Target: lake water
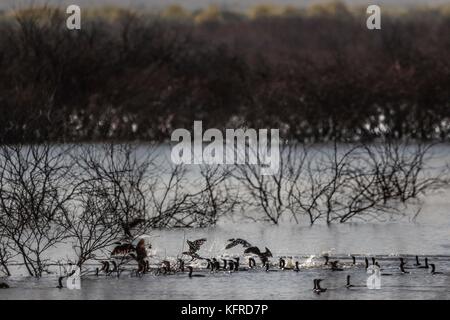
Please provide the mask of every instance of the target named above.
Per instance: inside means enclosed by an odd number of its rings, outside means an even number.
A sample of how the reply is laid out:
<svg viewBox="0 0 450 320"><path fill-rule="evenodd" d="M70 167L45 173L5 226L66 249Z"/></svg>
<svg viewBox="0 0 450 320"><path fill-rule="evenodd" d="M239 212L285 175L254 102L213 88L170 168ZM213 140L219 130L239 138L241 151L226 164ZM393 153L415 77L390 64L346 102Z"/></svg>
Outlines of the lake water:
<svg viewBox="0 0 450 320"><path fill-rule="evenodd" d="M270 226L258 224L226 224L209 229L176 230L154 231L152 263L156 265L163 259L173 260L183 249L183 240L206 237L208 240L200 250L202 256L220 256L224 254L242 257L242 267L246 262L242 255L242 246L225 251L226 238L241 237L261 248L269 247L274 256L271 260L273 272L266 272L260 267L254 270L231 273L226 272L210 273L197 264L194 273L205 274L203 278L188 278L186 273L171 275L159 275L147 274L139 278L125 272L119 277L90 275L82 278L82 290L56 289L57 279L54 275L38 279L16 276L7 280L12 289L0 290L0 299L450 299L450 252L448 208L448 198L442 194L429 197L421 216L414 222L402 221L371 224L348 224L328 226ZM381 276L381 290L371 290L366 287L367 275L363 256L376 256L383 273L391 275ZM301 263L301 272L277 270L278 256L290 256ZM442 274L431 275L430 270L413 267L415 254L421 255L420 261L426 255ZM323 265L324 259L320 256L325 253L343 264L344 271L333 271ZM323 278L322 286L328 288L327 292L317 295L312 292L313 278ZM399 256L407 257L407 270L411 274L402 274L399 269ZM345 289L346 274L350 274L355 288ZM357 266L352 266L349 254L357 255Z"/></svg>
<svg viewBox="0 0 450 320"><path fill-rule="evenodd" d="M181 252L186 250L185 239L195 240L204 237L208 239L199 252L202 257L240 256L242 268L246 263L241 245L229 250L224 249L228 238L243 238L262 249L269 247L274 256L271 261L273 272L265 272L260 266L255 270L230 273L222 271L210 274L203 264L194 263L195 273L206 275L201 278L188 278L187 274L163 275L147 274L141 277L132 276L127 270L118 278L114 276L93 275L96 265L89 265L92 274L82 278L82 290L57 289L57 274L37 279L22 276L19 272L7 279L1 279L11 285L10 289L0 290L0 299L450 299L450 221L449 216L450 192L443 190L426 196L422 211L416 220L407 215L399 220L376 223L355 223L307 226L283 224L276 226L261 223L235 222L226 221L213 228L195 229L154 230L150 233L153 248L150 260L155 267L164 259L174 262ZM383 273L381 277L381 290L371 290L366 287L367 274L364 264L364 256L377 258ZM278 257L291 256L302 265L300 272L278 270ZM419 255L422 265L425 255L442 274L431 275L430 269L421 269L414 266L414 255ZM342 264L344 271L331 271L328 266L323 266L325 253ZM317 295L312 292L314 278L323 278L322 286L328 288L327 292ZM407 274L402 274L399 269L399 256L407 258ZM346 275L351 275L353 288L345 289ZM65 256L64 248L55 248L54 255ZM351 265L350 254L357 256L357 265Z"/></svg>

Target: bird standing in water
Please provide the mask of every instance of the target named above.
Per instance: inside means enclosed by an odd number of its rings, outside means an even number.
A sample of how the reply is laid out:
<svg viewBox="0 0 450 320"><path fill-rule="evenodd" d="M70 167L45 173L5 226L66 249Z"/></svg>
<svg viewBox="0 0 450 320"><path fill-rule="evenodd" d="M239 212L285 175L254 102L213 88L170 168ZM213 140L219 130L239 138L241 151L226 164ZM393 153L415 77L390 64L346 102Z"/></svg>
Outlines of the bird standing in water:
<svg viewBox="0 0 450 320"><path fill-rule="evenodd" d="M433 275L438 274L442 274L442 272L436 272L435 264L429 264L429 265L431 268L431 274Z"/></svg>
<svg viewBox="0 0 450 320"><path fill-rule="evenodd" d="M314 280L314 285L313 292L317 294L319 294L325 292L326 292L327 288L321 288L320 283L320 282L324 280L322 279L314 279L313 282Z"/></svg>
<svg viewBox="0 0 450 320"><path fill-rule="evenodd" d="M347 275L346 280L347 281L346 284L346 288L348 289L352 287L354 287L350 282L351 276L349 275Z"/></svg>
<svg viewBox="0 0 450 320"><path fill-rule="evenodd" d="M415 266L420 266L421 264L419 260L419 258L416 254L415 258L416 262L414 265Z"/></svg>
<svg viewBox="0 0 450 320"><path fill-rule="evenodd" d="M423 266L419 266L419 268L428 269L429 267L428 263L428 259L429 258L425 257L425 265Z"/></svg>
<svg viewBox="0 0 450 320"><path fill-rule="evenodd" d="M193 269L192 266L189 266L187 267L189 271L188 276L189 278L196 277L205 277L205 275L195 274L191 274L193 273Z"/></svg>

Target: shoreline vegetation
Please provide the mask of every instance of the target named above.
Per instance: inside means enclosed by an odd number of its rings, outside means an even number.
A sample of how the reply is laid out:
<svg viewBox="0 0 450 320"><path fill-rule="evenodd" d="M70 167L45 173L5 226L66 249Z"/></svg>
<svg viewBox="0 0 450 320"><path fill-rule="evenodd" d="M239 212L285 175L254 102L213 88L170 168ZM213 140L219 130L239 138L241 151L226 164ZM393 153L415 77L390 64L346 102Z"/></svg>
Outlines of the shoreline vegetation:
<svg viewBox="0 0 450 320"><path fill-rule="evenodd" d="M450 53L450 10L448 6L432 7L411 7L407 9L382 8L382 30L367 30L365 23L367 16L364 7L350 7L338 2L302 8L262 5L251 8L244 12L234 12L214 5L194 12L175 5L152 12L110 7L82 9L82 30L70 31L65 28L65 11L54 7L32 7L0 12L0 143L124 141L168 141L172 131L178 128L191 129L193 121L202 120L207 128L278 128L285 139L308 143L334 141L348 142L371 141L381 138L449 141L450 130L450 67L448 60Z"/></svg>

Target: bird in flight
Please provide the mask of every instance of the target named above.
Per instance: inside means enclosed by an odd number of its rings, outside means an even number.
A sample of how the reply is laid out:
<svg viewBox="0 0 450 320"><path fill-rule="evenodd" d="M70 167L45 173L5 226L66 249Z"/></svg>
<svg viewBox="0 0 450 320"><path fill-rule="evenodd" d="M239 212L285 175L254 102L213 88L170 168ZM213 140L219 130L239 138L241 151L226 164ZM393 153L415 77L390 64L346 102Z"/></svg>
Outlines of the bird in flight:
<svg viewBox="0 0 450 320"><path fill-rule="evenodd" d="M273 257L273 256L270 250L266 247L265 248L265 252L261 252L259 248L255 246L247 248L244 252L244 254L253 254L258 256L263 264L264 266L268 260L269 257Z"/></svg>
<svg viewBox="0 0 450 320"><path fill-rule="evenodd" d="M225 249L230 249L238 245L242 245L244 248L248 248L252 246L249 242L243 239L237 238L235 239L233 238L228 240L229 243L226 245Z"/></svg>
<svg viewBox="0 0 450 320"><path fill-rule="evenodd" d="M203 258L199 256L197 252L199 251L201 247L207 240L206 238L202 238L192 241L188 240L186 241L189 247L189 249L188 251L182 252L182 254L190 256L192 258L191 261L195 260L196 259L203 259Z"/></svg>

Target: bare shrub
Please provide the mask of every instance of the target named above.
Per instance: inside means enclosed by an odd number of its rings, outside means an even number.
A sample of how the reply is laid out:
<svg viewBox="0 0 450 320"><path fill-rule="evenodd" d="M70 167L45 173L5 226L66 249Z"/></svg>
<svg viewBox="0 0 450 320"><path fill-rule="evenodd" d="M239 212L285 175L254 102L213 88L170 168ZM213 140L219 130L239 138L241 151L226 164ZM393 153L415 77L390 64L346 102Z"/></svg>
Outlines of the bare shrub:
<svg viewBox="0 0 450 320"><path fill-rule="evenodd" d="M0 151L0 225L3 236L9 238L8 247L20 256L29 275L39 277L45 272L49 261L45 254L48 250L63 240L66 236L66 231L64 227L56 223L66 209L66 205L72 198L74 190L64 185L64 179L71 167L66 158L67 147L44 145L2 145Z"/></svg>

